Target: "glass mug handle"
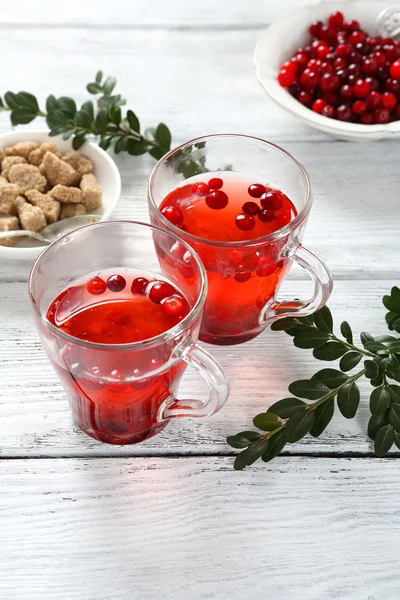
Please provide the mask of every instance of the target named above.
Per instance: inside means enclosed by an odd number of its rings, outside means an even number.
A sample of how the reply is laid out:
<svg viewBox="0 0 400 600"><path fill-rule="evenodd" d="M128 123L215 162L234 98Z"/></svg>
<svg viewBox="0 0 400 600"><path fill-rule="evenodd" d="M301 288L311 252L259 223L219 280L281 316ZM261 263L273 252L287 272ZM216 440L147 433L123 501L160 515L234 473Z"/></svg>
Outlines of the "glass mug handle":
<svg viewBox="0 0 400 600"><path fill-rule="evenodd" d="M333 288L333 281L330 272L323 262L314 254L299 243L286 251L285 256L298 264L307 271L314 283L314 291L312 297L306 301L297 300L280 302L273 298L265 305L260 316L260 324L286 317L300 317L307 316L315 312L324 306L329 298Z"/></svg>
<svg viewBox="0 0 400 600"><path fill-rule="evenodd" d="M229 383L225 374L219 365L210 354L201 348L189 338L183 345L178 347L175 351L175 355L197 370L205 380L210 389L210 394L208 400L204 401L191 399L183 400L169 397L161 408L159 417L163 420L178 417L185 417L202 418L210 416L220 410L227 400L229 395Z"/></svg>

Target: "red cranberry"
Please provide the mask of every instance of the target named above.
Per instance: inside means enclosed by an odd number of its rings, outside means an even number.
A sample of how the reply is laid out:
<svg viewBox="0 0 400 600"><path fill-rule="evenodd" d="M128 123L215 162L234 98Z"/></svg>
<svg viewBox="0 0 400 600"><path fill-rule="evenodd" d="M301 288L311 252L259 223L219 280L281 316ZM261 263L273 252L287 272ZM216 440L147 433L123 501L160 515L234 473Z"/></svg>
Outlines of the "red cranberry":
<svg viewBox="0 0 400 600"><path fill-rule="evenodd" d="M319 71L320 69L320 74L322 75L326 73L329 73L333 71L333 66L328 62L322 62Z"/></svg>
<svg viewBox="0 0 400 600"><path fill-rule="evenodd" d="M300 82L303 86L311 89L315 89L319 84L320 80L320 78L319 74L307 68L301 75L300 78Z"/></svg>
<svg viewBox="0 0 400 600"><path fill-rule="evenodd" d="M400 54L400 51L398 47L393 45L394 44L388 44L383 47L383 48L387 61L391 63L395 61L399 58Z"/></svg>
<svg viewBox="0 0 400 600"><path fill-rule="evenodd" d="M351 86L349 85L343 85L340 91L340 95L343 100L351 100L353 96L353 91Z"/></svg>
<svg viewBox="0 0 400 600"><path fill-rule="evenodd" d="M352 50L352 46L347 43L343 43L345 44L339 44L335 49L334 53L336 57L341 58L346 58L351 54Z"/></svg>
<svg viewBox="0 0 400 600"><path fill-rule="evenodd" d="M124 277L120 275L116 274L111 276L107 279L107 286L110 291L114 292L118 292L122 291L125 287L126 285L126 281Z"/></svg>
<svg viewBox="0 0 400 600"><path fill-rule="evenodd" d="M363 61L362 68L365 74L369 75L373 75L377 70L378 69L378 65L376 61L372 58L365 58Z"/></svg>
<svg viewBox="0 0 400 600"><path fill-rule="evenodd" d="M323 26L321 29L320 34L320 38L325 41L329 44L336 44L337 40L337 31L335 27L327 26Z"/></svg>
<svg viewBox="0 0 400 600"><path fill-rule="evenodd" d="M291 220L291 212L288 210L283 213L276 218L276 222L279 229L287 225Z"/></svg>
<svg viewBox="0 0 400 600"><path fill-rule="evenodd" d="M345 122L351 121L352 117L352 111L350 107L346 105L340 105L336 110L336 115L337 119L343 121L347 121Z"/></svg>
<svg viewBox="0 0 400 600"><path fill-rule="evenodd" d="M298 83L294 83L293 85L286 89L288 90L290 94L296 97L299 93L301 91L301 87Z"/></svg>
<svg viewBox="0 0 400 600"><path fill-rule="evenodd" d="M170 317L174 317L176 318L181 316L184 312L186 307L186 303L179 295L173 295L162 299L160 303L164 314Z"/></svg>
<svg viewBox="0 0 400 600"><path fill-rule="evenodd" d="M323 108L322 115L329 118L333 118L335 111L334 107L331 105L327 105Z"/></svg>
<svg viewBox="0 0 400 600"><path fill-rule="evenodd" d="M354 85L353 88L353 92L356 97L361 98L365 98L370 93L371 89L371 87L369 83L362 79L358 79Z"/></svg>
<svg viewBox="0 0 400 600"><path fill-rule="evenodd" d="M192 255L189 251L186 251L183 257L183 261L184 262L179 265L179 270L182 275L186 278L190 278L194 276L196 267L195 265L195 261Z"/></svg>
<svg viewBox="0 0 400 600"><path fill-rule="evenodd" d="M307 58L306 54L303 52L297 52L294 58L294 60L297 64L300 69L304 69L306 67L308 59Z"/></svg>
<svg viewBox="0 0 400 600"><path fill-rule="evenodd" d="M252 215L253 216L257 214L260 210L260 208L257 203L250 201L249 202L245 202L242 207L242 211L246 214Z"/></svg>
<svg viewBox="0 0 400 600"><path fill-rule="evenodd" d="M248 189L248 193L251 197L256 198L260 198L262 194L266 192L266 188L264 185L256 183L257 184L251 184Z"/></svg>
<svg viewBox="0 0 400 600"><path fill-rule="evenodd" d="M303 90L298 94L297 99L299 102L305 106L310 107L312 103L313 98L311 93L307 91Z"/></svg>
<svg viewBox="0 0 400 600"><path fill-rule="evenodd" d="M256 275L260 277L266 277L272 274L276 271L277 266L274 264L272 264L257 270L256 271Z"/></svg>
<svg viewBox="0 0 400 600"><path fill-rule="evenodd" d="M251 272L245 271L245 267L243 265L239 265L238 268L239 272L235 274L234 279L238 282L240 283L245 282L249 280L251 276Z"/></svg>
<svg viewBox="0 0 400 600"><path fill-rule="evenodd" d="M220 178L214 177L216 178L211 178L208 183L209 188L212 190L216 190L220 189L223 185L223 180Z"/></svg>
<svg viewBox="0 0 400 600"><path fill-rule="evenodd" d="M377 91L379 88L379 84L378 80L374 77L367 77L366 76L365 81L370 84L371 91Z"/></svg>
<svg viewBox="0 0 400 600"><path fill-rule="evenodd" d="M343 58L336 58L333 63L333 65L336 70L346 68L347 66L347 61Z"/></svg>
<svg viewBox="0 0 400 600"><path fill-rule="evenodd" d="M354 50L350 55L349 57L349 61L352 63L356 64L360 64L362 60L362 55L361 53Z"/></svg>
<svg viewBox="0 0 400 600"><path fill-rule="evenodd" d="M171 206L167 206L162 209L161 214L170 222L175 225L182 223L183 219L183 215L181 210L177 207Z"/></svg>
<svg viewBox="0 0 400 600"><path fill-rule="evenodd" d="M197 182L192 185L192 193L200 196L204 195L209 192L209 188L207 184L203 182Z"/></svg>
<svg viewBox="0 0 400 600"><path fill-rule="evenodd" d="M210 192L206 195L205 202L209 208L217 210L225 208L228 204L228 197L226 193L220 190L215 190Z"/></svg>
<svg viewBox="0 0 400 600"><path fill-rule="evenodd" d="M347 84L350 84L348 85L353 86L357 80L358 78L358 77L352 74L349 74L347 80Z"/></svg>
<svg viewBox="0 0 400 600"><path fill-rule="evenodd" d="M373 119L374 123L379 124L385 124L389 122L390 118L390 113L388 109L383 107L382 108L378 108L373 111Z"/></svg>
<svg viewBox="0 0 400 600"><path fill-rule="evenodd" d="M341 82L343 82L347 80L348 76L348 69L346 68L342 69L340 69L336 70L336 73L339 78L340 78Z"/></svg>
<svg viewBox="0 0 400 600"><path fill-rule="evenodd" d="M367 125L368 125L372 124L373 120L372 114L369 112L367 112L361 115L361 123Z"/></svg>
<svg viewBox="0 0 400 600"><path fill-rule="evenodd" d="M380 43L381 38L377 36L369 36L366 38L366 42L370 47L374 47Z"/></svg>
<svg viewBox="0 0 400 600"><path fill-rule="evenodd" d="M365 101L361 100L356 100L358 101L355 101L352 107L352 112L356 115L361 115L367 111L367 104Z"/></svg>
<svg viewBox="0 0 400 600"><path fill-rule="evenodd" d="M255 224L255 222L254 217L248 214L240 214L235 218L235 223L238 228L243 231L248 231L254 228Z"/></svg>
<svg viewBox="0 0 400 600"><path fill-rule="evenodd" d="M400 60L396 60L390 67L390 77L396 80L400 80Z"/></svg>
<svg viewBox="0 0 400 600"><path fill-rule="evenodd" d="M378 107L380 103L381 99L381 95L378 91L373 91L367 96L366 100L367 104L370 109ZM372 116L371 114L371 118L372 120Z"/></svg>
<svg viewBox="0 0 400 600"><path fill-rule="evenodd" d="M328 25L333 27L338 28L342 26L344 22L344 16L340 11L336 11L329 16L328 21Z"/></svg>
<svg viewBox="0 0 400 600"><path fill-rule="evenodd" d="M98 276L95 276L88 281L86 286L87 290L90 294L97 295L101 294L105 292L107 288L107 284L106 283L103 279Z"/></svg>
<svg viewBox="0 0 400 600"><path fill-rule="evenodd" d="M283 200L282 193L277 190L272 190L267 192L261 196L260 200L261 204L264 209L276 211L280 209L283 204Z"/></svg>
<svg viewBox="0 0 400 600"><path fill-rule="evenodd" d="M400 92L400 81L390 78L385 82L385 89L390 92L397 94Z"/></svg>
<svg viewBox="0 0 400 600"><path fill-rule="evenodd" d="M348 71L349 75L354 75L358 77L361 75L362 71L362 69L360 65L355 63L351 63L348 67Z"/></svg>
<svg viewBox="0 0 400 600"><path fill-rule="evenodd" d="M131 287L131 293L134 294L143 294L148 286L149 282L146 278L142 277L138 277L133 280Z"/></svg>
<svg viewBox="0 0 400 600"><path fill-rule="evenodd" d="M386 64L386 58L383 52L378 51L371 54L370 58L374 60L378 66L379 67L377 68L382 67Z"/></svg>
<svg viewBox="0 0 400 600"><path fill-rule="evenodd" d="M313 59L310 59L307 65L307 68L312 71L317 72L318 72L319 69L322 63L323 62L319 59Z"/></svg>
<svg viewBox="0 0 400 600"><path fill-rule="evenodd" d="M173 290L171 286L167 283L162 281L158 281L153 283L151 287L149 293L149 299L155 303L159 303L165 298L171 295Z"/></svg>
<svg viewBox="0 0 400 600"><path fill-rule="evenodd" d="M396 120L400 120L400 105L397 105L395 111L395 118Z"/></svg>
<svg viewBox="0 0 400 600"><path fill-rule="evenodd" d="M338 106L337 105L339 102L339 97L337 93L335 92L324 92L324 96L323 97L325 101L326 99L327 104L334 106Z"/></svg>
<svg viewBox="0 0 400 600"><path fill-rule="evenodd" d="M389 77L389 70L387 66L382 66L384 67L379 67L375 75L378 80L383 82L384 81Z"/></svg>
<svg viewBox="0 0 400 600"><path fill-rule="evenodd" d="M275 217L275 213L271 210L262 209L258 214L258 218L263 222L270 222L274 221Z"/></svg>
<svg viewBox="0 0 400 600"><path fill-rule="evenodd" d="M279 73L278 78L279 84L283 87L290 87L296 80L296 73L292 70L286 68L282 68Z"/></svg>
<svg viewBox="0 0 400 600"><path fill-rule="evenodd" d="M318 99L316 100L315 100L312 106L312 110L317 113L320 114L321 114L323 109L326 105L327 103L325 99Z"/></svg>
<svg viewBox="0 0 400 600"><path fill-rule="evenodd" d="M172 246L170 250L170 252L173 258L179 261L182 260L183 256L186 252L186 248L180 243L179 242L175 242Z"/></svg>
<svg viewBox="0 0 400 600"><path fill-rule="evenodd" d="M358 21L356 20L350 20L345 23L344 22L343 29L346 31L350 33L351 32L356 31L360 29L360 25Z"/></svg>
<svg viewBox="0 0 400 600"><path fill-rule="evenodd" d="M323 59L328 55L330 51L329 48L326 43L319 45L316 51L318 57L322 59Z"/></svg>
<svg viewBox="0 0 400 600"><path fill-rule="evenodd" d="M357 30L353 30L351 34L349 35L348 40L350 44L356 45L356 44L364 42L365 38L365 34L361 31Z"/></svg>
<svg viewBox="0 0 400 600"><path fill-rule="evenodd" d="M337 90L340 84L340 80L336 73L326 73L321 77L320 86L323 91L332 91Z"/></svg>
<svg viewBox="0 0 400 600"><path fill-rule="evenodd" d="M384 92L381 97L381 105L386 108L390 111L394 109L397 103L397 99L395 95L391 92Z"/></svg>
<svg viewBox="0 0 400 600"><path fill-rule="evenodd" d="M313 23L312 23L309 28L309 32L311 36L318 38L320 34L323 25L322 21L317 21Z"/></svg>

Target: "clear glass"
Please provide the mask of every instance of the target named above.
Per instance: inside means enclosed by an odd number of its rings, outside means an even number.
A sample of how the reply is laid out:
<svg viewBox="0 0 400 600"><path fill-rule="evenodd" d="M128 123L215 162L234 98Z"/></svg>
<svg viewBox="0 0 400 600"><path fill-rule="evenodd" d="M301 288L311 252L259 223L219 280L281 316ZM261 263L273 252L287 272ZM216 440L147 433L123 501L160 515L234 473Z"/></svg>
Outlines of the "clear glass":
<svg viewBox="0 0 400 600"><path fill-rule="evenodd" d="M208 276L209 290L199 339L210 343L224 345L242 343L255 337L263 331L273 320L287 316L304 316L316 311L325 304L332 290L332 280L328 270L321 260L301 245L305 226L312 204L312 197L310 181L306 171L297 160L281 148L264 140L244 135L222 134L198 138L180 146L163 157L155 167L149 179L148 198L151 222L184 238L201 258ZM159 211L159 206L167 195L189 178L199 174L224 170L257 176L255 182L266 182L270 185L282 189L296 207L297 215L290 223L273 233L260 238L239 242L210 241L181 230L166 219ZM305 301L279 302L275 296L293 261L298 263L307 270L314 282L313 297ZM250 278L244 282L238 282L235 276L241 273L239 264L255 264L260 254L268 261L268 268L258 270L254 268ZM243 201L252 200L248 195Z"/></svg>
<svg viewBox="0 0 400 600"><path fill-rule="evenodd" d="M205 417L219 410L227 400L229 388L225 375L214 359L196 344L207 292L207 280L203 265L193 250L176 235L142 223L123 221L110 221L87 226L69 233L49 246L39 257L32 269L29 280L29 294L33 305L35 322L44 348L66 391L76 425L93 438L111 444L130 444L142 441L161 431L173 417ZM89 342L71 336L54 326L46 317L49 306L62 291L87 274L111 268L143 269L166 277L185 294L191 309L188 315L174 327L160 335L140 342L110 345ZM180 380L188 363L199 370L210 387L210 397L205 400L177 400L176 396ZM171 249L179 243L185 252L185 263L171 254ZM190 261L190 279L184 271ZM112 374L117 369L118 377Z"/></svg>

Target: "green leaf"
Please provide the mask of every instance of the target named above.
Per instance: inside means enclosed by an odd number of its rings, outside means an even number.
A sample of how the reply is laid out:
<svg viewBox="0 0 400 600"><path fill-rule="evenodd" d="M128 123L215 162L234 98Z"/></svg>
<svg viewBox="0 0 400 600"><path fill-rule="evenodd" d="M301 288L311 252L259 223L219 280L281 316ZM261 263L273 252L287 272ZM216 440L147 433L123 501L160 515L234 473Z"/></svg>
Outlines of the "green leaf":
<svg viewBox="0 0 400 600"><path fill-rule="evenodd" d="M242 452L237 456L233 467L237 470L241 470L247 466L249 466L255 462L260 458L267 448L269 440L262 437L257 440L253 442L249 445L247 449Z"/></svg>
<svg viewBox="0 0 400 600"><path fill-rule="evenodd" d="M397 432L400 432L400 404L393 403L390 408L388 412L388 420L389 422L394 428Z"/></svg>
<svg viewBox="0 0 400 600"><path fill-rule="evenodd" d="M130 128L134 131L138 133L140 133L140 123L138 118L132 110L128 110L127 113L127 118Z"/></svg>
<svg viewBox="0 0 400 600"><path fill-rule="evenodd" d="M386 352L388 352L388 351L387 347L383 344L375 341L369 341L364 344L365 349L366 349L370 352L377 353L377 352L382 350Z"/></svg>
<svg viewBox="0 0 400 600"><path fill-rule="evenodd" d="M115 155L121 152L122 151L126 151L128 147L129 140L125 137L120 137L116 142L114 148Z"/></svg>
<svg viewBox="0 0 400 600"><path fill-rule="evenodd" d="M330 361L335 360L339 358L347 352L347 348L338 342L330 341L314 349L313 355L316 359Z"/></svg>
<svg viewBox="0 0 400 600"><path fill-rule="evenodd" d="M32 112L36 113L39 112L39 106L36 97L30 93L22 91L17 93L17 101L20 107L25 108L31 109L31 113Z"/></svg>
<svg viewBox="0 0 400 600"><path fill-rule="evenodd" d="M49 137L54 137L59 135L66 131L65 126L61 125L62 126L57 126L52 128L48 133ZM74 132L75 134L75 131Z"/></svg>
<svg viewBox="0 0 400 600"><path fill-rule="evenodd" d="M294 398L288 397L277 402L272 405L268 408L267 412L271 412L277 415L282 419L286 419L291 417L294 413L307 406L307 404L298 398Z"/></svg>
<svg viewBox="0 0 400 600"><path fill-rule="evenodd" d="M338 370L334 369L327 368L319 371L314 375L313 374L312 380L316 380L320 381L326 385L329 389L333 389L343 384L348 379L348 375Z"/></svg>
<svg viewBox="0 0 400 600"><path fill-rule="evenodd" d="M323 432L330 422L333 416L334 412L334 399L332 398L317 407L314 412L314 423L310 430L310 434L314 437L319 437Z"/></svg>
<svg viewBox="0 0 400 600"><path fill-rule="evenodd" d="M291 336L294 337L299 333L301 332L310 331L310 328L300 324L298 324L288 330L286 330L286 333Z"/></svg>
<svg viewBox="0 0 400 600"><path fill-rule="evenodd" d="M104 94L109 96L112 92L116 85L117 81L118 80L114 77L107 77L104 83L103 88L103 92Z"/></svg>
<svg viewBox="0 0 400 600"><path fill-rule="evenodd" d="M52 112L49 112L46 118L46 121L50 129L54 129L55 127L62 126L63 126L70 121L67 115L60 110L56 110Z"/></svg>
<svg viewBox="0 0 400 600"><path fill-rule="evenodd" d="M100 69L96 74L95 78L95 82L98 84L100 84L103 76L103 73Z"/></svg>
<svg viewBox="0 0 400 600"><path fill-rule="evenodd" d="M286 435L283 429L272 436L269 441L266 451L262 454L262 459L264 462L268 462L277 456L283 449L286 443Z"/></svg>
<svg viewBox="0 0 400 600"><path fill-rule="evenodd" d="M297 324L295 319L290 317L286 317L278 320L272 323L271 328L271 330L278 331L287 331L291 329Z"/></svg>
<svg viewBox="0 0 400 600"><path fill-rule="evenodd" d="M319 399L325 395L329 392L329 388L323 383L317 380L312 379L310 380L299 380L291 383L288 388L291 393L301 398L305 398L311 400L315 400Z"/></svg>
<svg viewBox="0 0 400 600"><path fill-rule="evenodd" d="M102 137L99 143L99 145L102 149L106 151L110 146L112 142L112 138L108 137Z"/></svg>
<svg viewBox="0 0 400 600"><path fill-rule="evenodd" d="M320 330L328 333L332 333L333 329L333 320L330 309L326 305L318 311L312 315L314 323Z"/></svg>
<svg viewBox="0 0 400 600"><path fill-rule="evenodd" d="M305 410L307 411L298 411L292 415L287 423L285 431L286 431L286 438L289 443L294 443L301 439L309 432L312 427L314 423L314 415L313 411Z"/></svg>
<svg viewBox="0 0 400 600"><path fill-rule="evenodd" d="M360 394L359 389L356 383L352 381L352 383L346 385L338 391L337 401L338 407L341 413L345 418L349 419L354 418L358 408L360 399Z"/></svg>
<svg viewBox="0 0 400 600"><path fill-rule="evenodd" d="M371 414L375 415L382 414L388 409L391 403L391 396L390 392L388 388L384 386L379 386L372 391L370 397L370 410Z"/></svg>
<svg viewBox="0 0 400 600"><path fill-rule="evenodd" d="M94 109L93 102L91 101L86 101L86 102L82 104L81 109L83 112L87 113L91 120L92 122L94 118Z"/></svg>
<svg viewBox="0 0 400 600"><path fill-rule="evenodd" d="M89 115L84 111L77 111L74 117L74 123L78 126L82 128L89 129L91 128L91 119Z"/></svg>
<svg viewBox="0 0 400 600"><path fill-rule="evenodd" d="M387 295L383 296L382 301L385 307L386 308L390 311L400 313L400 300L395 297L391 295L390 296Z"/></svg>
<svg viewBox="0 0 400 600"><path fill-rule="evenodd" d="M114 104L112 104L109 108L108 112L110 121L114 122L115 123L120 123L121 119L121 111L120 107Z"/></svg>
<svg viewBox="0 0 400 600"><path fill-rule="evenodd" d="M17 95L14 93L9 91L5 93L4 98L7 105L10 109L15 109L19 108L19 105L17 99Z"/></svg>
<svg viewBox="0 0 400 600"><path fill-rule="evenodd" d="M393 384L389 384L388 386L391 396L392 402L398 404L400 404L400 386Z"/></svg>
<svg viewBox="0 0 400 600"><path fill-rule="evenodd" d="M388 424L386 413L383 413L378 415L372 415L369 420L368 425L368 435L370 439L375 440L378 431L384 426Z"/></svg>
<svg viewBox="0 0 400 600"><path fill-rule="evenodd" d="M377 377L370 380L370 384L375 387L378 387L382 385L383 383L383 377Z"/></svg>
<svg viewBox="0 0 400 600"><path fill-rule="evenodd" d="M391 311L385 315L385 319L390 330L393 330L393 325L399 318L399 313Z"/></svg>
<svg viewBox="0 0 400 600"><path fill-rule="evenodd" d="M0 96L0 108L4 108L4 104L2 99Z"/></svg>
<svg viewBox="0 0 400 600"><path fill-rule="evenodd" d="M255 426L264 431L271 431L275 429L281 425L281 419L275 414L271 412L265 412L259 414L254 417L253 422Z"/></svg>
<svg viewBox="0 0 400 600"><path fill-rule="evenodd" d="M77 110L75 101L71 98L62 96L63 97L58 98L58 101L59 109L66 114L71 118L73 118Z"/></svg>
<svg viewBox="0 0 400 600"><path fill-rule="evenodd" d="M157 126L156 131L156 138L160 144L165 150L169 150L171 145L171 134L169 129L164 123L161 123Z"/></svg>
<svg viewBox="0 0 400 600"><path fill-rule="evenodd" d="M79 150L81 147L86 141L86 134L84 133L79 133L73 138L72 145L74 150Z"/></svg>
<svg viewBox="0 0 400 600"><path fill-rule="evenodd" d="M97 94L103 91L99 84L93 83L89 83L86 87L87 91L92 94Z"/></svg>
<svg viewBox="0 0 400 600"><path fill-rule="evenodd" d="M382 457L389 451L393 444L394 440L394 432L393 428L390 424L383 427L377 432L374 445L375 454L379 457Z"/></svg>
<svg viewBox="0 0 400 600"><path fill-rule="evenodd" d="M374 340L373 336L366 332L361 332L360 337L362 344L364 344L368 342L369 341L374 341Z"/></svg>
<svg viewBox="0 0 400 600"><path fill-rule="evenodd" d="M166 152L162 149L157 147L155 147L149 150L149 154L158 160L162 158ZM196 171L192 174L195 175L197 171Z"/></svg>
<svg viewBox="0 0 400 600"><path fill-rule="evenodd" d="M62 136L63 140L67 140L73 136L75 132L75 130L71 128L63 133Z"/></svg>
<svg viewBox="0 0 400 600"><path fill-rule="evenodd" d="M348 371L354 368L360 361L363 357L364 356L360 353L354 351L350 351L345 354L341 359L339 365L341 370L344 371Z"/></svg>
<svg viewBox="0 0 400 600"><path fill-rule="evenodd" d="M51 112L57 110L58 106L58 103L54 95L49 95L46 101L46 110L47 112Z"/></svg>
<svg viewBox="0 0 400 600"><path fill-rule="evenodd" d="M372 360L365 360L364 363L365 372L365 376L369 379L371 379L375 378L378 374L378 366L376 362Z"/></svg>
<svg viewBox="0 0 400 600"><path fill-rule="evenodd" d="M314 329L308 329L301 331L295 335L293 342L296 347L306 349L319 347L320 346L329 340L329 336L325 332Z"/></svg>
<svg viewBox="0 0 400 600"><path fill-rule="evenodd" d="M27 124L34 120L38 115L34 112L33 112L31 108L18 108L11 111L11 121L13 126L20 124Z"/></svg>
<svg viewBox="0 0 400 600"><path fill-rule="evenodd" d="M106 109L100 109L96 116L95 122L95 126L99 133L104 133L108 124L108 114Z"/></svg>
<svg viewBox="0 0 400 600"><path fill-rule="evenodd" d="M136 156L144 154L148 151L149 147L147 143L143 142L136 141L132 139L129 139L128 150L129 154L132 155Z"/></svg>
<svg viewBox="0 0 400 600"><path fill-rule="evenodd" d="M398 449L400 449L400 434L396 432L394 432L394 441Z"/></svg>
<svg viewBox="0 0 400 600"><path fill-rule="evenodd" d="M227 443L234 448L241 449L246 447L253 441L260 438L261 434L251 431L244 431L232 436L227 437Z"/></svg>
<svg viewBox="0 0 400 600"><path fill-rule="evenodd" d="M379 362L378 369L378 377L382 376L385 374L388 363L388 358L384 358Z"/></svg>
<svg viewBox="0 0 400 600"><path fill-rule="evenodd" d="M340 328L342 336L344 337L349 344L353 344L353 336L351 328L348 322L347 321L343 321Z"/></svg>

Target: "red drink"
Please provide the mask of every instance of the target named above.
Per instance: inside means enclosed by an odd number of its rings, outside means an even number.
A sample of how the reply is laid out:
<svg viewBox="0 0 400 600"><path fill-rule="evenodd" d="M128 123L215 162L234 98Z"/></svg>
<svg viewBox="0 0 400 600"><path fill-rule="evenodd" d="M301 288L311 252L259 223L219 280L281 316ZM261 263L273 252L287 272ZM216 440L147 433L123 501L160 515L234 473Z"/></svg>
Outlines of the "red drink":
<svg viewBox="0 0 400 600"><path fill-rule="evenodd" d="M198 253L204 264L208 275L209 289L200 338L204 341L219 344L231 344L244 342L256 336L265 326L259 322L261 310L274 295L290 266L290 261L281 255L281 250L288 238L262 242L262 238L279 230L289 223L297 214L294 205L282 191L253 177L234 172L225 171L205 174L186 180L182 186L169 193L159 206L161 213L172 223L181 229L185 239L185 232L206 240L205 244L187 236L187 240ZM248 245L241 247L241 243L254 239L254 246ZM223 242L223 246L212 243Z"/></svg>
<svg viewBox="0 0 400 600"><path fill-rule="evenodd" d="M98 440L115 444L125 444L139 442L157 433L165 426L166 422L160 423L158 418L160 407L165 401L176 393L180 378L186 365L182 362L166 370L159 367L166 362L162 350L151 345L152 339L177 325L190 311L189 304L181 292L169 282L146 271L120 269L91 274L60 293L52 302L47 313L48 320L60 330L74 337L94 344L68 344L62 349L64 366L52 359L53 365L68 391L73 389L73 394L69 393L75 422L88 434ZM134 342L144 342L142 351L132 351L128 345L125 352L116 344L130 344ZM147 348L145 340L150 342Z"/></svg>

